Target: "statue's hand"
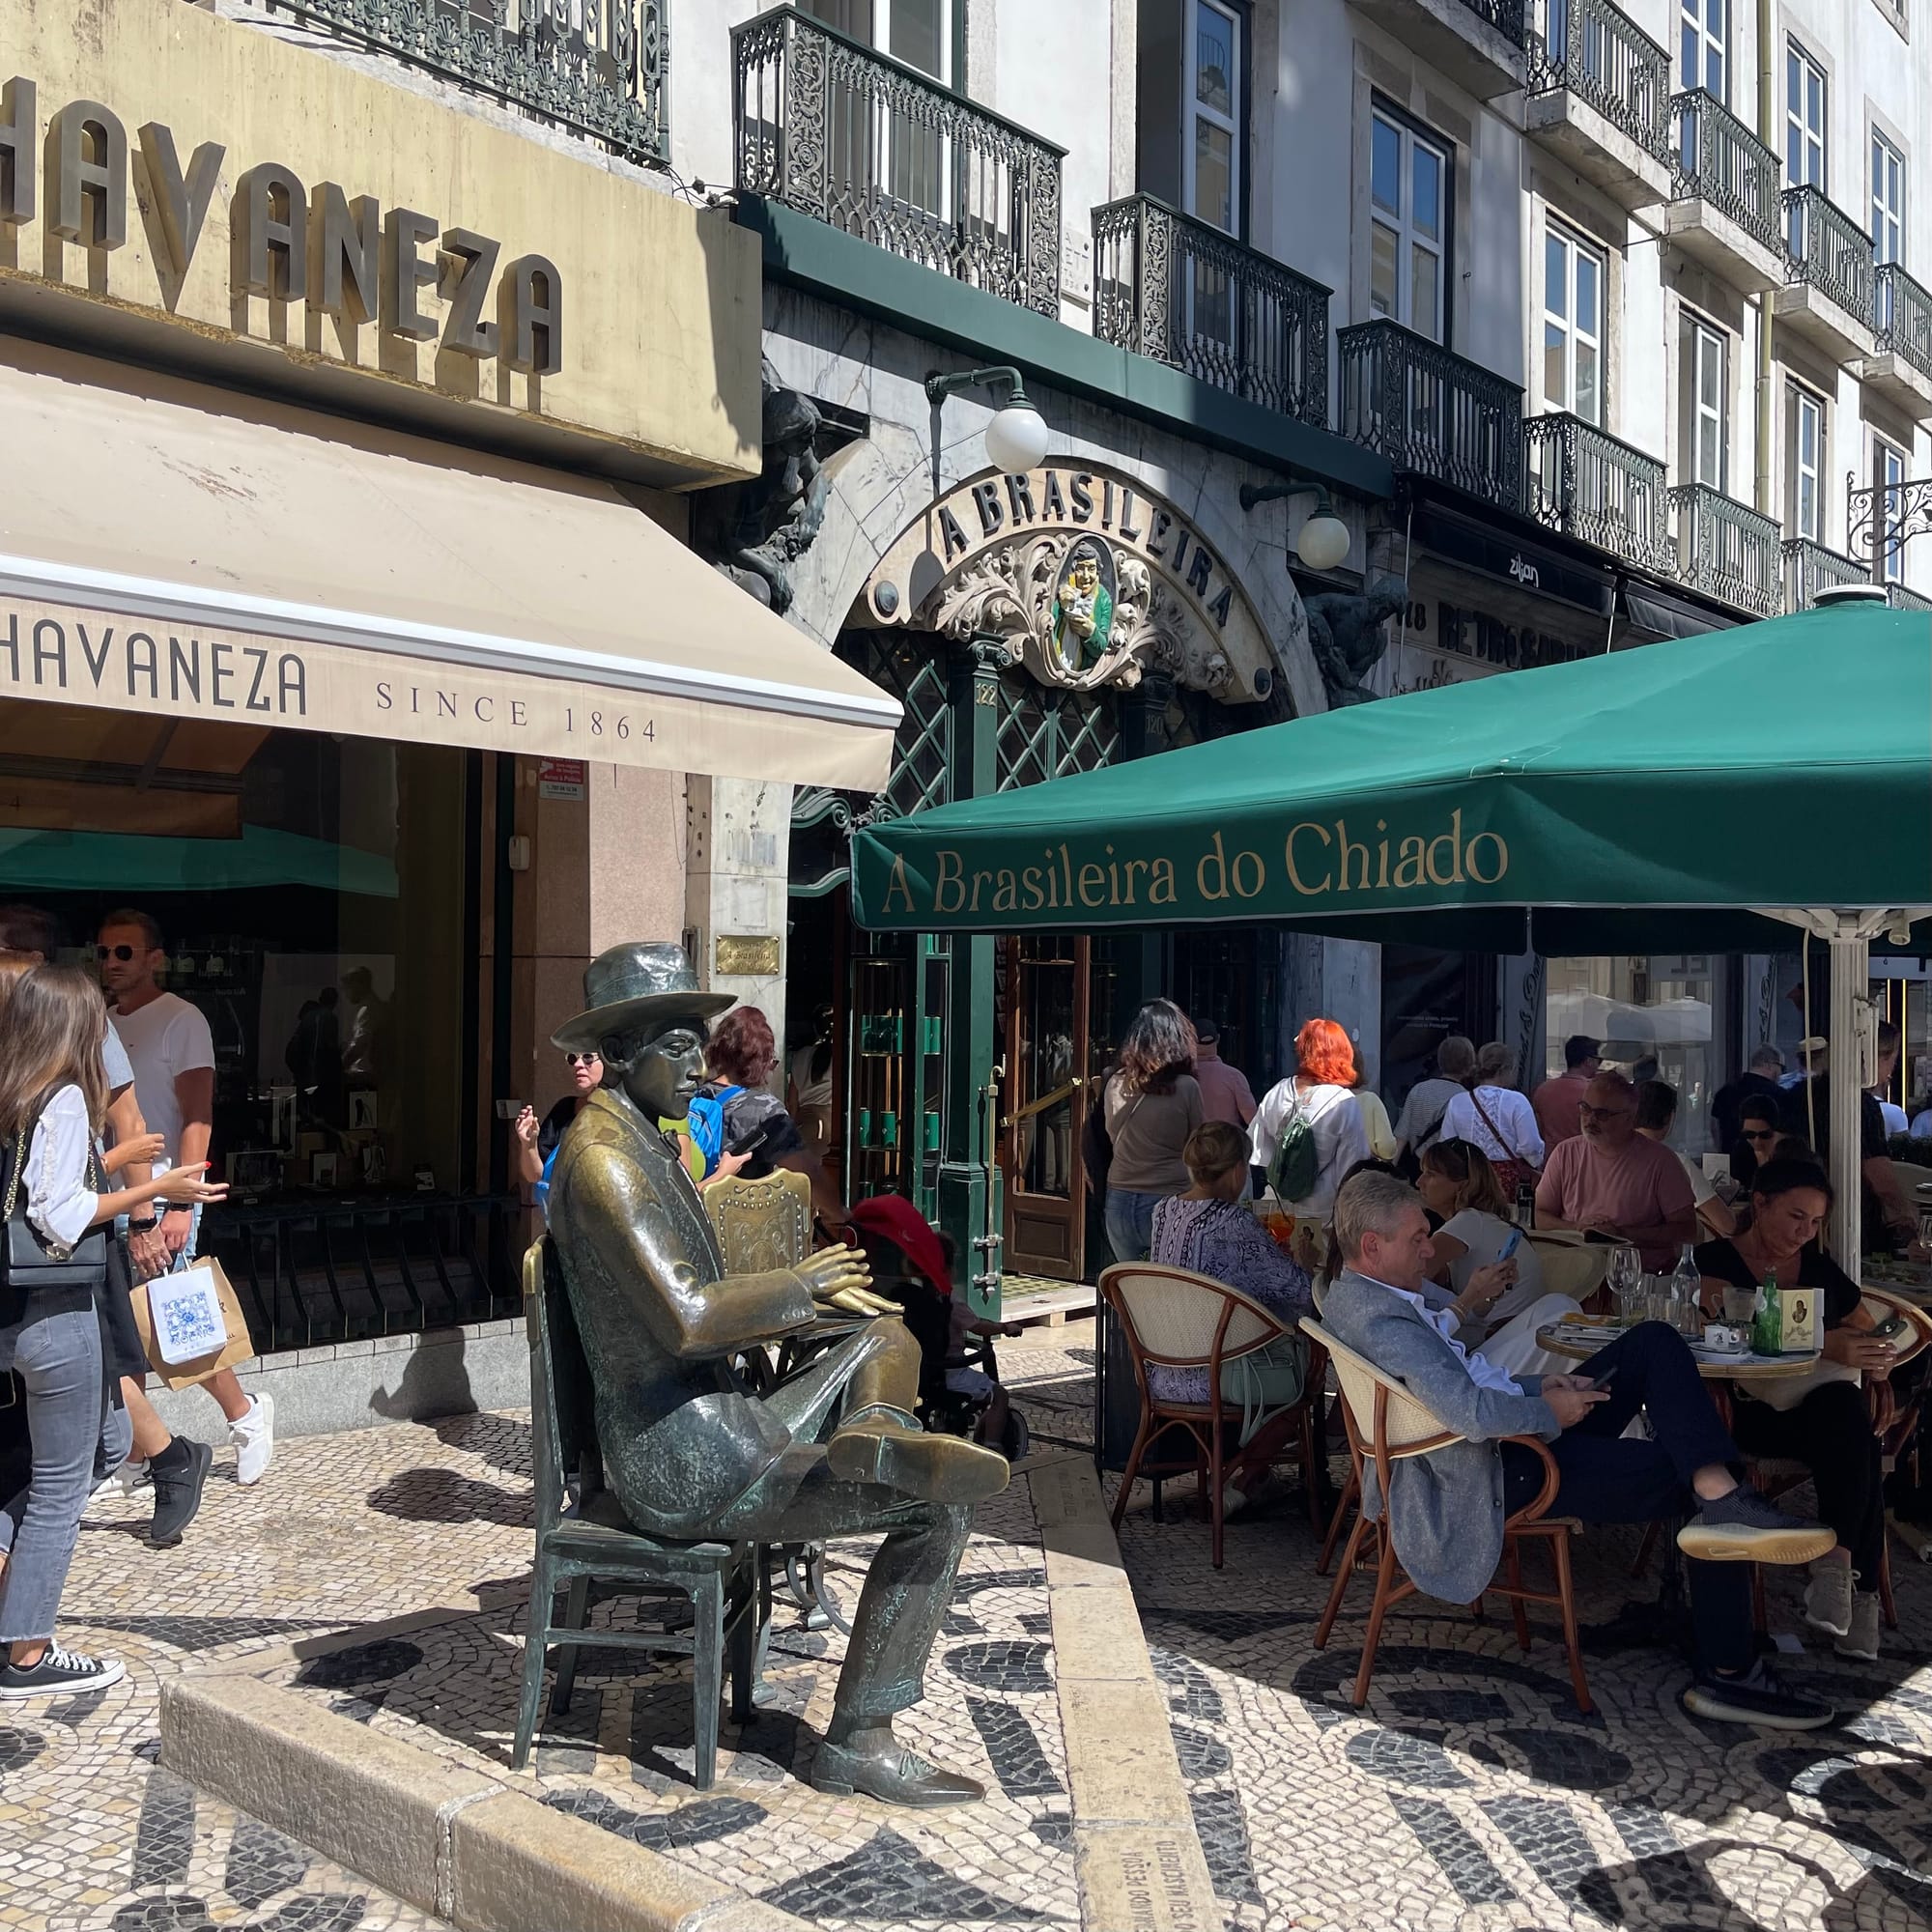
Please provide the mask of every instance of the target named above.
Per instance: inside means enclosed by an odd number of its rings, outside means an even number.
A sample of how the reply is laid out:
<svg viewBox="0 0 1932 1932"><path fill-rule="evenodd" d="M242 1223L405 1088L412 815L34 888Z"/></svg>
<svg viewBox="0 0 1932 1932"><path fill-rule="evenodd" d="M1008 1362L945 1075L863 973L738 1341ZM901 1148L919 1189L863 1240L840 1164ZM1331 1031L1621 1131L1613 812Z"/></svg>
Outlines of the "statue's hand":
<svg viewBox="0 0 1932 1932"><path fill-rule="evenodd" d="M871 1280L869 1265L862 1251L843 1244L825 1248L809 1257L796 1271L806 1281L815 1300L825 1301L841 1293L868 1288Z"/></svg>

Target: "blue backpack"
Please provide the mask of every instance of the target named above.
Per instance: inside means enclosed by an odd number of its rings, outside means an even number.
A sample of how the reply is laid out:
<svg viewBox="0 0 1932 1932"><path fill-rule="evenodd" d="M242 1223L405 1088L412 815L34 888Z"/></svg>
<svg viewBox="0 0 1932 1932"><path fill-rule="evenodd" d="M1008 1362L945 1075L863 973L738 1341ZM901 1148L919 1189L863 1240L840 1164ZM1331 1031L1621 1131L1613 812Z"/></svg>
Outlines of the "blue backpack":
<svg viewBox="0 0 1932 1932"><path fill-rule="evenodd" d="M724 1111L727 1104L746 1090L736 1085L724 1088L712 1094L700 1094L693 1099L688 1110L688 1124L693 1142L703 1156L706 1177L715 1172L723 1151L724 1127Z"/></svg>

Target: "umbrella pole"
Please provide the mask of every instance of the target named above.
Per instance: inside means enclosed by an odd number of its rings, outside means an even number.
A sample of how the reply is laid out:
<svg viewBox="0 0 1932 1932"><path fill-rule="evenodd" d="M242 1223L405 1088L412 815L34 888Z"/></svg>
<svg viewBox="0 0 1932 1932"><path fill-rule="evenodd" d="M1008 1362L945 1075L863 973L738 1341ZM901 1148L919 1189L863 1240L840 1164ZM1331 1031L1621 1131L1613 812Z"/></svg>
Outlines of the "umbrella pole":
<svg viewBox="0 0 1932 1932"><path fill-rule="evenodd" d="M1828 936L1830 974L1827 1036L1829 1039L1828 1085L1830 1118L1831 1175L1835 1194L1835 1209L1830 1225L1829 1243L1836 1261L1854 1280L1859 1279L1862 1238L1862 1201L1861 1109L1863 1059L1861 1041L1868 1014L1869 939L1861 922L1846 918Z"/></svg>

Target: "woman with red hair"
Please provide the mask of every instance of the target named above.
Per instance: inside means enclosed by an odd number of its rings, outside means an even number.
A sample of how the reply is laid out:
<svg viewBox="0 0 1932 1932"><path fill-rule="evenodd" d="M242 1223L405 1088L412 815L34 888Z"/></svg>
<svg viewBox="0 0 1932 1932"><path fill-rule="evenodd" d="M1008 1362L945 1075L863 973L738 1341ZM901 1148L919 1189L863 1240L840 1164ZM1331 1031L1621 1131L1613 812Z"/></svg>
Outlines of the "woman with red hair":
<svg viewBox="0 0 1932 1932"><path fill-rule="evenodd" d="M1305 1022L1295 1039L1297 1072L1273 1086L1260 1103L1251 1130L1253 1163L1264 1170L1283 1206L1293 1214L1326 1221L1338 1187L1354 1164L1370 1157L1362 1117L1351 1091L1356 1069L1355 1049L1347 1032L1331 1019L1316 1018Z"/></svg>

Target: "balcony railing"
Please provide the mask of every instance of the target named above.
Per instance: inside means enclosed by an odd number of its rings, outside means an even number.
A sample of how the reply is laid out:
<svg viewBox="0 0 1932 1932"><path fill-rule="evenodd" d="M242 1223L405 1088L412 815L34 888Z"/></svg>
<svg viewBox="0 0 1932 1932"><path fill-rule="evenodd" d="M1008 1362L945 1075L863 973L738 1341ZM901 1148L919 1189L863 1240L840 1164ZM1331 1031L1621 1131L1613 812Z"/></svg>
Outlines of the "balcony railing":
<svg viewBox="0 0 1932 1932"><path fill-rule="evenodd" d="M1706 485L1686 485L1670 490L1669 498L1676 525L1679 578L1691 587L1712 594L1761 616L1776 615L1780 603L1780 532L1776 523Z"/></svg>
<svg viewBox="0 0 1932 1932"><path fill-rule="evenodd" d="M1819 590L1844 584L1871 582L1869 568L1812 540L1797 536L1782 543L1783 609L1789 614L1811 609Z"/></svg>
<svg viewBox="0 0 1932 1932"><path fill-rule="evenodd" d="M660 164L669 151L666 113L667 46L664 0L270 0L270 10L331 39L345 40L444 77L511 108L590 138L623 158L644 164Z"/></svg>
<svg viewBox="0 0 1932 1932"><path fill-rule="evenodd" d="M1059 316L1062 150L919 72L783 5L734 28L736 185L943 273L1050 316Z"/></svg>
<svg viewBox="0 0 1932 1932"><path fill-rule="evenodd" d="M1786 188L1782 196L1790 281L1812 285L1865 327L1872 327L1875 267L1871 238L1813 185Z"/></svg>
<svg viewBox="0 0 1932 1932"><path fill-rule="evenodd" d="M1777 156L1712 95L1701 89L1673 96L1672 105L1677 115L1674 200L1702 199L1774 252L1782 249Z"/></svg>
<svg viewBox="0 0 1932 1932"><path fill-rule="evenodd" d="M1663 464L1572 413L1532 416L1525 423L1527 510L1542 524L1596 546L1638 568L1668 572L1674 560L1665 521L1665 472Z"/></svg>
<svg viewBox="0 0 1932 1932"><path fill-rule="evenodd" d="M1520 507L1522 493L1522 395L1518 385L1385 318L1338 330L1341 433L1380 452L1397 467L1434 476L1468 493L1511 508Z"/></svg>
<svg viewBox="0 0 1932 1932"><path fill-rule="evenodd" d="M1670 55L1608 0L1534 0L1534 21L1528 45L1530 92L1539 93L1567 90L1588 104L1648 153L1668 160L1672 148L1667 106L1670 95Z"/></svg>
<svg viewBox="0 0 1932 1932"><path fill-rule="evenodd" d="M1470 11L1500 33L1518 48L1525 45L1525 0L1463 0Z"/></svg>
<svg viewBox="0 0 1932 1932"><path fill-rule="evenodd" d="M1094 333L1104 341L1173 365L1212 385L1320 427L1326 419L1329 289L1151 197L1142 193L1094 210Z"/></svg>
<svg viewBox="0 0 1932 1932"><path fill-rule="evenodd" d="M1927 596L1895 583L1887 587L1887 603L1891 609L1918 612L1932 612L1932 596Z"/></svg>
<svg viewBox="0 0 1932 1932"><path fill-rule="evenodd" d="M1878 353L1896 355L1932 379L1932 296L1897 264L1880 265L1875 271L1873 320L1878 338Z"/></svg>

